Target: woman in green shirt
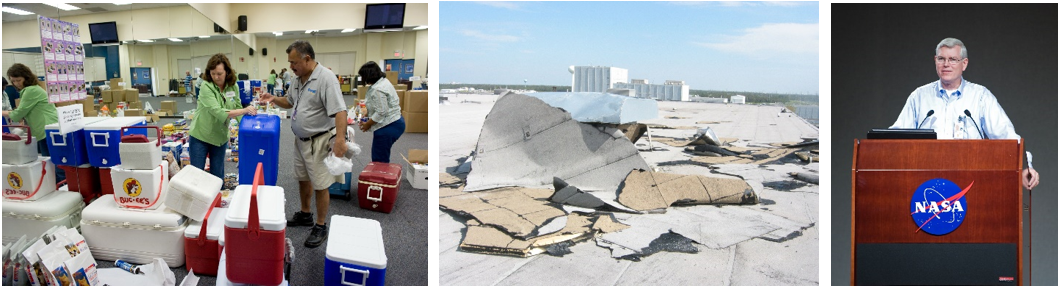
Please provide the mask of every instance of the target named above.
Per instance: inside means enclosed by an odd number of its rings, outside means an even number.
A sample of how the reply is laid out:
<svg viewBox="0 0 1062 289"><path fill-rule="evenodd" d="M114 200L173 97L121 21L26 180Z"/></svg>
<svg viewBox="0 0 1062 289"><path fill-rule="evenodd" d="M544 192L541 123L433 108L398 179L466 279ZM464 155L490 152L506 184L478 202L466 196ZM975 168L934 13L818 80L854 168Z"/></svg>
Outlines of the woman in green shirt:
<svg viewBox="0 0 1062 289"><path fill-rule="evenodd" d="M53 124L58 122L57 111L55 105L49 102L48 96L44 89L40 86L36 75L25 64L17 63L7 70L7 74L14 86L18 89L21 96L21 101L16 109L8 111L3 111L3 116L8 117L14 123L24 120L33 135L38 141L38 150L42 156L50 156L47 145L46 136L44 129L46 125Z"/></svg>
<svg viewBox="0 0 1062 289"><path fill-rule="evenodd" d="M275 94L274 89L276 82L277 74L275 70L276 69L272 69L270 73L269 78L267 82L267 89L268 93L273 94Z"/></svg>
<svg viewBox="0 0 1062 289"><path fill-rule="evenodd" d="M239 121L243 115L255 115L257 111L253 106L242 108L235 83L236 75L227 57L223 54L216 54L210 58L197 102L197 109L190 125L189 154L191 165L204 170L206 157L210 157L211 163L210 173L220 178L224 178L224 168L225 152L229 139L228 119L236 117Z"/></svg>

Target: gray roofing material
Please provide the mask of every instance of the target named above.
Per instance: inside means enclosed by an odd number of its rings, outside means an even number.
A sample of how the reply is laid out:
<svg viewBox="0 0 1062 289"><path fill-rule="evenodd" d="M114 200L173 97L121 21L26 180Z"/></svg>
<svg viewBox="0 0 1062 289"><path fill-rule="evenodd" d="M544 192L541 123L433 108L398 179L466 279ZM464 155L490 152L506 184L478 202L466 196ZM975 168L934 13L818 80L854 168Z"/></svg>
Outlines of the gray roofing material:
<svg viewBox="0 0 1062 289"><path fill-rule="evenodd" d="M597 123L625 124L645 120L658 118L658 109L656 100L645 98L636 98L601 92L535 92L526 95L537 98L554 107L560 108L570 113L575 120L582 122Z"/></svg>
<svg viewBox="0 0 1062 289"><path fill-rule="evenodd" d="M629 171L649 168L629 139L616 128L599 127L573 120L568 112L551 106L538 98L509 93L500 98L486 117L477 144L471 172L467 178L466 191L476 191L508 186L529 187L548 187L556 176L587 192L597 191L614 193Z"/></svg>

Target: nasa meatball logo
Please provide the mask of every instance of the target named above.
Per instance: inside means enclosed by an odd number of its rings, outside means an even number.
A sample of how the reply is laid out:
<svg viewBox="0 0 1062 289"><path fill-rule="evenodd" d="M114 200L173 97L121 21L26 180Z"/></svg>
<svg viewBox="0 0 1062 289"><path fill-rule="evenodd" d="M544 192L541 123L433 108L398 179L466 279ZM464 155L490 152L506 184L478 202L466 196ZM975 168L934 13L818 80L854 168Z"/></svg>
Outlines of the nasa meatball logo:
<svg viewBox="0 0 1062 289"><path fill-rule="evenodd" d="M9 173L7 177L7 181L11 188L16 189L20 189L23 185L22 179L20 175L14 172L10 173Z"/></svg>
<svg viewBox="0 0 1062 289"><path fill-rule="evenodd" d="M138 197L141 193L141 186L138 180L132 178L128 178L123 184L126 192L128 196L133 198Z"/></svg>
<svg viewBox="0 0 1062 289"><path fill-rule="evenodd" d="M911 204L912 219L917 227L916 231L922 231L935 235L945 235L957 229L962 223L966 215L967 204L965 195L972 187L973 181L964 190L948 179L937 178L925 182L917 188L912 197Z"/></svg>

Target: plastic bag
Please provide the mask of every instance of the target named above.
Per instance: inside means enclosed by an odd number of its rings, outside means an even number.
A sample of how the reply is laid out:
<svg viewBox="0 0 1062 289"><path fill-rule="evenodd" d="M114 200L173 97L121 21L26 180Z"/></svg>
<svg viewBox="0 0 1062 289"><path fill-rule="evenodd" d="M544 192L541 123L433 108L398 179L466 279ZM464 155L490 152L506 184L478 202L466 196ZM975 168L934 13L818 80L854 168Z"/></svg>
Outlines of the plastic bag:
<svg viewBox="0 0 1062 289"><path fill-rule="evenodd" d="M336 176L341 175L347 172L351 172L353 164L351 160L347 158L338 158L333 154L329 153L329 155L323 160L328 169L331 174Z"/></svg>

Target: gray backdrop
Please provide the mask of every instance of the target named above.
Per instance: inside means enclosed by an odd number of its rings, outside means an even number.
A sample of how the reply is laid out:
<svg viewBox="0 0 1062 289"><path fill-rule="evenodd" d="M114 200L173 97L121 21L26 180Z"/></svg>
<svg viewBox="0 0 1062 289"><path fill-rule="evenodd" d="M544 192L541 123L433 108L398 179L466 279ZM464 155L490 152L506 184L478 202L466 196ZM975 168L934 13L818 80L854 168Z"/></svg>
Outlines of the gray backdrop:
<svg viewBox="0 0 1062 289"><path fill-rule="evenodd" d="M1013 122L1017 132L1026 139L1026 150L1032 152L1035 166L1042 180L1033 193L1032 240L1032 285L1057 285L1057 167L1057 81L1058 25L1057 4L832 4L832 18L832 178L832 285L846 285L850 283L851 174L853 139L864 138L868 129L888 127L895 121L910 93L919 86L938 80L933 59L935 45L946 37L957 37L967 45L970 62L962 77L990 89ZM1025 225L1027 239L1030 222L1027 218ZM1029 261L1026 248L1024 263ZM1023 280L1029 280L1028 269ZM1026 191L1026 204L1030 197Z"/></svg>

